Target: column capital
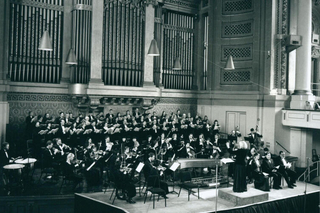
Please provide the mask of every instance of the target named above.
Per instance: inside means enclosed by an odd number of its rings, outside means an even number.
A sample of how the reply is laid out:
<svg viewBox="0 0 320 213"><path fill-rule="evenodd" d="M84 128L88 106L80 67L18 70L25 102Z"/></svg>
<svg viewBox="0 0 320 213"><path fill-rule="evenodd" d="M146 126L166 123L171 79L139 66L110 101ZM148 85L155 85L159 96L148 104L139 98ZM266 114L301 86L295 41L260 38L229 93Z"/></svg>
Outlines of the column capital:
<svg viewBox="0 0 320 213"><path fill-rule="evenodd" d="M162 0L146 0L145 2L146 6L150 5L150 4L155 7L156 6L157 6L159 2L162 2Z"/></svg>
<svg viewBox="0 0 320 213"><path fill-rule="evenodd" d="M318 46L312 46L312 53L311 51L312 58L319 58L320 56L320 47Z"/></svg>

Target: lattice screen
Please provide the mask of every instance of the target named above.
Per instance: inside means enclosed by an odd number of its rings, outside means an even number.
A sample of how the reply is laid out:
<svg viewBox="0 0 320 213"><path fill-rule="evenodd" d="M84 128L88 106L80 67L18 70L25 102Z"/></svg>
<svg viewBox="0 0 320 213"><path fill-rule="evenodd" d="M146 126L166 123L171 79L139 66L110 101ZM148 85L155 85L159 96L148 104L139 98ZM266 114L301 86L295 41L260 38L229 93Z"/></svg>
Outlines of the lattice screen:
<svg viewBox="0 0 320 213"><path fill-rule="evenodd" d="M248 12L253 10L253 0L224 0L223 3L223 14L232 14L239 13Z"/></svg>
<svg viewBox="0 0 320 213"><path fill-rule="evenodd" d="M249 83L251 79L251 74L250 70L246 70L236 71L237 70L231 71L227 71L223 70L222 81L222 83L233 84Z"/></svg>
<svg viewBox="0 0 320 213"><path fill-rule="evenodd" d="M243 60L252 59L252 45L248 46L242 46L238 47L234 46L230 47L228 46L224 46L222 52L222 59L226 60L229 55L231 55L232 56L234 60Z"/></svg>
<svg viewBox="0 0 320 213"><path fill-rule="evenodd" d="M248 20L250 21L240 22L230 22L232 23L227 22L223 23L222 37L236 37L247 36L252 35L253 25L253 20Z"/></svg>

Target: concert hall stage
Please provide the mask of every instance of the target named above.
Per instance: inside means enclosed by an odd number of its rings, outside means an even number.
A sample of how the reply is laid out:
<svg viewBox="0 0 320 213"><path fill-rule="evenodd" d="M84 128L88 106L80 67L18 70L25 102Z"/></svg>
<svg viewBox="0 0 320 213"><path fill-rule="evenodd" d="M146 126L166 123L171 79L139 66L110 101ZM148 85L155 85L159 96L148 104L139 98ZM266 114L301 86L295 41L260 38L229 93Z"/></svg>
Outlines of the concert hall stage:
<svg viewBox="0 0 320 213"><path fill-rule="evenodd" d="M130 204L123 200L116 199L114 205L117 209L113 209L112 200L109 200L112 190L111 188L105 193L101 192L76 194L75 201L75 212L85 212L88 205L91 211L100 212L130 212L134 213L157 212L165 213L178 212L190 213L193 212L215 212L216 208L216 192L215 188L202 188L200 191L200 199L197 199L197 193L193 194L196 196L190 196L190 200L188 203L187 192L188 191L182 190L179 198L176 194L168 194L167 207L165 207L164 199L160 197L160 200L156 202L154 210L152 202L149 197L144 205L143 198L138 195L133 199L137 202L134 204ZM232 193L232 186L227 188L218 188L221 192L229 194L230 197L234 196L241 197L245 199L252 199L256 202L252 204L248 204L245 200L241 203L246 205L242 205L229 197L223 196L227 199L222 199L220 194L217 200L217 212L245 212L246 208L250 213L250 208L254 208L256 212L261 212L262 209L265 212L299 212L303 212L305 206L306 212L319 213L319 197L320 187L312 184L306 184L302 182L297 182L297 187L291 189L285 186L280 190L271 189L270 192L265 192L254 189L253 184L248 184L248 191L243 193ZM256 197L260 195L260 199ZM306 199L306 206L304 203ZM177 190L178 186L174 189ZM305 188L307 193L305 194Z"/></svg>

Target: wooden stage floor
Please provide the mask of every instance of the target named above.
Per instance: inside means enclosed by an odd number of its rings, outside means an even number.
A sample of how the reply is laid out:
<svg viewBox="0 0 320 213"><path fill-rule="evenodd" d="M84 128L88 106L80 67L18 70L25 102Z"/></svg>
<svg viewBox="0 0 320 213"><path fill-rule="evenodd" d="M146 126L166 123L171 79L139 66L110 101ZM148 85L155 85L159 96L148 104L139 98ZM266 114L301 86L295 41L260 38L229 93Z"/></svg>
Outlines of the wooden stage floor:
<svg viewBox="0 0 320 213"><path fill-rule="evenodd" d="M169 199L167 199L167 207L164 206L164 199L160 197L160 201L156 201L155 208L154 210L152 200L147 199L146 203L143 202L143 198L138 195L133 199L137 202L134 204L130 204L123 200L116 199L114 205L133 213L159 212L163 213L182 212L186 213L207 212L214 212L216 209L216 192L215 188L206 189L206 188L200 189L200 199L193 195L190 196L190 200L188 203L187 191L182 189L180 196L178 198L177 194L168 194ZM279 190L272 189L268 192L268 200L263 202L282 199L296 196L303 195L306 187L307 193L318 192L320 191L320 187L316 185L310 184L306 184L302 182L297 182L297 186L293 189L288 188L287 186L283 186L283 189ZM112 200L109 200L112 190L113 189L109 189L106 193L101 192L89 193L82 193L82 195L101 201L101 202L112 203ZM241 206L236 206L236 204L226 200L218 197L217 207L217 211L229 209L238 208ZM243 196L250 196L256 192L256 189L254 189L253 184L248 184L248 191L243 193L233 193ZM221 188L221 190L228 191L232 194L232 186L228 188ZM175 190L178 191L178 187L175 187ZM173 189L170 186L169 190Z"/></svg>

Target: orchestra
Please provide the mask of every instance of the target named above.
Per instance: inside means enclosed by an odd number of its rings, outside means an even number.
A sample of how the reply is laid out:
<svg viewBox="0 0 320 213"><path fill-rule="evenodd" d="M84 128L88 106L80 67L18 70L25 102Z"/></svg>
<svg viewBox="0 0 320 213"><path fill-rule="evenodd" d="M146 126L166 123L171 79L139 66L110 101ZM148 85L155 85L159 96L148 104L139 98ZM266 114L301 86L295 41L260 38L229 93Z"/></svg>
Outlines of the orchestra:
<svg viewBox="0 0 320 213"><path fill-rule="evenodd" d="M151 113L147 112L141 113L136 107L131 115L129 110L122 116L119 112L115 115L112 109L105 115L101 112L95 115L91 113L87 115L80 114L74 118L72 112L60 112L56 119L47 113L43 116L34 116L34 112L30 112L26 120L36 151L35 155L43 163L44 167L49 167L55 170L54 176L64 174L72 178L77 185L84 178L89 178L88 183L99 183L106 168L113 170L119 179L126 180L128 184L121 186L129 203L135 203L132 199L136 193L132 189L135 177L135 170L139 163L144 163L143 173L146 181L150 173L159 175L161 180L172 179L172 172L168 169L174 162L181 158L200 159L220 159L224 157L230 157L235 160L240 157L232 150L242 136L237 127L229 135L220 132L221 128L217 119L211 124L207 116L202 118L198 115L192 117L190 113L183 113L179 110L175 113L168 114L163 111L159 117L156 112ZM250 135L250 140L252 151L244 154L245 159L241 165L245 165L249 183L254 179L258 179L264 170L277 180L274 188L279 189L278 178L283 174L289 178L291 188L294 184L294 174L290 171L286 171L286 167L280 171L275 172L268 163L254 158L259 148L255 146L257 138L261 139L262 135L258 133L256 127L256 132L252 131ZM8 144L4 144L0 154L2 166L12 163ZM162 181L161 186L167 192L167 185ZM243 186L240 191L242 191L247 187ZM233 170L228 175L232 177ZM211 167L206 170L211 172Z"/></svg>

